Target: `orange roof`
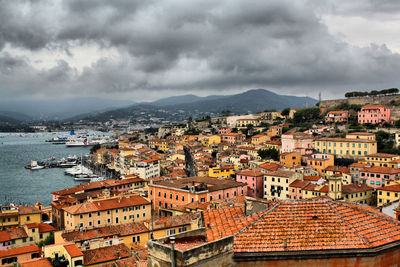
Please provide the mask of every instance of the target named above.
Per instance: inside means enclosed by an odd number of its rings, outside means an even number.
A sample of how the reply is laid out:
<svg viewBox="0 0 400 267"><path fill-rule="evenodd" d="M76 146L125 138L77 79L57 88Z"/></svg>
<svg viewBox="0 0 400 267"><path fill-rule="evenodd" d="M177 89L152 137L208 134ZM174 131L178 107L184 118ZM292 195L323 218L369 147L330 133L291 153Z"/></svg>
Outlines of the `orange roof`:
<svg viewBox="0 0 400 267"><path fill-rule="evenodd" d="M266 162L267 163L260 164L259 167L266 170L271 171L275 171L282 167L282 165L276 163L272 163Z"/></svg>
<svg viewBox="0 0 400 267"><path fill-rule="evenodd" d="M359 167L357 168L362 168L366 166L368 164L362 163L353 163L348 167L357 167L355 168Z"/></svg>
<svg viewBox="0 0 400 267"><path fill-rule="evenodd" d="M347 185L343 185L342 188L342 192L345 193L353 193L362 192L370 190L373 190L373 188L368 186L369 185L363 184L349 184Z"/></svg>
<svg viewBox="0 0 400 267"><path fill-rule="evenodd" d="M321 179L323 177L321 176L304 176L303 179L309 181L313 181L315 182Z"/></svg>
<svg viewBox="0 0 400 267"><path fill-rule="evenodd" d="M67 212L73 214L79 214L92 212L101 211L112 209L127 207L142 205L147 205L151 203L141 196L129 196L131 197L126 197L109 199L90 202L86 202L79 204L71 206L66 207L62 208Z"/></svg>
<svg viewBox="0 0 400 267"><path fill-rule="evenodd" d="M328 114L339 114L348 113L348 111L332 111L328 112Z"/></svg>
<svg viewBox="0 0 400 267"><path fill-rule="evenodd" d="M245 169L247 170L243 170L238 173L236 174L238 175L247 176L251 176L255 177L258 176L262 176L265 174L257 169Z"/></svg>
<svg viewBox="0 0 400 267"><path fill-rule="evenodd" d="M392 184L394 185L390 185L382 187L377 188L377 190L382 190L394 192L400 192L400 184Z"/></svg>
<svg viewBox="0 0 400 267"><path fill-rule="evenodd" d="M69 245L64 245L64 247L69 255L70 255L71 258L82 256L83 256L83 254L79 248L78 248L76 244L67 244Z"/></svg>
<svg viewBox="0 0 400 267"><path fill-rule="evenodd" d="M53 266L50 261L46 258L37 258L32 260L24 261L20 262L21 266L22 267L51 267Z"/></svg>
<svg viewBox="0 0 400 267"><path fill-rule="evenodd" d="M374 109L385 108L385 106L381 105L367 105L361 108L363 109L361 110L366 109Z"/></svg>
<svg viewBox="0 0 400 267"><path fill-rule="evenodd" d="M243 207L232 207L234 208L216 209L203 211L204 221L207 233L207 241L209 242L229 236L235 235L236 234L251 223L261 216L263 212L254 214L251 216L245 216Z"/></svg>
<svg viewBox="0 0 400 267"><path fill-rule="evenodd" d="M400 169L396 169L388 167L372 166L370 167L365 167L360 171L365 172L373 173L390 174L400 174Z"/></svg>
<svg viewBox="0 0 400 267"><path fill-rule="evenodd" d="M271 176L286 177L290 177L295 174L295 172L289 171L281 171L280 170L276 171L270 172L264 175Z"/></svg>
<svg viewBox="0 0 400 267"><path fill-rule="evenodd" d="M392 154L386 153L376 153L374 154L369 154L365 156L364 155L364 159L366 157L373 157L386 158L390 158L399 157L399 155Z"/></svg>
<svg viewBox="0 0 400 267"><path fill-rule="evenodd" d="M296 180L292 182L289 186L289 187L302 188L306 187L306 186L311 183L309 181L305 181L298 179L296 179Z"/></svg>
<svg viewBox="0 0 400 267"><path fill-rule="evenodd" d="M14 248L6 250L0 250L0 258L24 254L36 252L39 253L40 251L39 247L36 245L31 245L29 246L22 247L16 248Z"/></svg>
<svg viewBox="0 0 400 267"><path fill-rule="evenodd" d="M129 250L127 246L123 243L118 245L100 248L91 250L87 250L83 252L85 265L89 265L101 263L116 260L120 258L124 258L129 257Z"/></svg>
<svg viewBox="0 0 400 267"><path fill-rule="evenodd" d="M144 160L141 162L148 163L157 161L160 159L155 158L151 158L153 159Z"/></svg>
<svg viewBox="0 0 400 267"><path fill-rule="evenodd" d="M287 252L305 253L317 250L327 250L327 253L336 250L354 249L355 250L373 248L400 240L400 224L396 220L377 211L371 207L336 201L326 198L319 198L311 200L283 201L278 204L253 224L236 236L234 240L234 253L240 253L259 252L264 253Z"/></svg>

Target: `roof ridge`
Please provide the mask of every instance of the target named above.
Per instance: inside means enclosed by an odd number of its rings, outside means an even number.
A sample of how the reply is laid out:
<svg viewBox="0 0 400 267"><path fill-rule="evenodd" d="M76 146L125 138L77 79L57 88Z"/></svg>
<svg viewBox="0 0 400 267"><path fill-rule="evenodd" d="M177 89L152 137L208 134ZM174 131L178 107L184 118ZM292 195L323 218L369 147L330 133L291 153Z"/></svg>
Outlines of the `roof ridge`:
<svg viewBox="0 0 400 267"><path fill-rule="evenodd" d="M233 236L234 238L245 231L246 230L252 226L257 222L261 220L263 218L268 214L275 210L280 206L282 202L279 202L274 205L276 206L274 206L268 210L259 212L261 213L264 212L264 214L263 214L256 219L252 222L250 223L245 227ZM246 217L247 219L247 216Z"/></svg>
<svg viewBox="0 0 400 267"><path fill-rule="evenodd" d="M349 228L353 230L356 235L359 236L361 240L363 240L366 245L370 248L372 248L373 247L371 243L365 237L359 233L356 228L354 228L352 224L348 223L346 219L344 219L344 215L343 217L339 212L335 212L335 213ZM339 203L332 201L327 202L327 203L330 207L335 209L337 211L336 207L333 206ZM350 207L346 205L349 209L350 208L352 207ZM339 204L344 204L345 203L341 203ZM357 211L356 210L352 208L353 210ZM341 205L343 206L345 205Z"/></svg>

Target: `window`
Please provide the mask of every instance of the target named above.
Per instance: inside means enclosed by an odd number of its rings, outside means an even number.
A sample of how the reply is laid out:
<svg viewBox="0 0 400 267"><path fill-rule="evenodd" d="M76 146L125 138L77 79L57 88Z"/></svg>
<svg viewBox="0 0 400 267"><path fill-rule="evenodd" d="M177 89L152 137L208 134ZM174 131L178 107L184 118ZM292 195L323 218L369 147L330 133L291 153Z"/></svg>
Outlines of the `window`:
<svg viewBox="0 0 400 267"><path fill-rule="evenodd" d="M30 221L30 216L27 216L26 219L28 221Z"/></svg>
<svg viewBox="0 0 400 267"><path fill-rule="evenodd" d="M92 226L92 221L90 221L89 224L89 226Z"/></svg>
<svg viewBox="0 0 400 267"><path fill-rule="evenodd" d="M24 238L22 240L24 244L26 242L26 238Z"/></svg>
<svg viewBox="0 0 400 267"><path fill-rule="evenodd" d="M97 212L97 216L100 216L101 213L99 212Z"/></svg>
<svg viewBox="0 0 400 267"><path fill-rule="evenodd" d="M107 214L110 215L111 211L109 210L107 210Z"/></svg>
<svg viewBox="0 0 400 267"><path fill-rule="evenodd" d="M100 225L101 223L100 219L99 221L98 219L97 224Z"/></svg>
<svg viewBox="0 0 400 267"><path fill-rule="evenodd" d="M91 218L92 217L92 213L88 213L88 217Z"/></svg>

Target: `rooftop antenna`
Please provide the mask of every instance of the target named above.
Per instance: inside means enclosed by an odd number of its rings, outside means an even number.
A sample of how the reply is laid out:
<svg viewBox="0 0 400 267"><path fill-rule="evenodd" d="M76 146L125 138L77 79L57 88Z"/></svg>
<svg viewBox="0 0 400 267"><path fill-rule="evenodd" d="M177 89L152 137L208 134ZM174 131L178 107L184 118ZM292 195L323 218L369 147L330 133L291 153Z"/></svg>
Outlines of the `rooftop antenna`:
<svg viewBox="0 0 400 267"><path fill-rule="evenodd" d="M319 92L318 96L319 104L321 101L321 92Z"/></svg>

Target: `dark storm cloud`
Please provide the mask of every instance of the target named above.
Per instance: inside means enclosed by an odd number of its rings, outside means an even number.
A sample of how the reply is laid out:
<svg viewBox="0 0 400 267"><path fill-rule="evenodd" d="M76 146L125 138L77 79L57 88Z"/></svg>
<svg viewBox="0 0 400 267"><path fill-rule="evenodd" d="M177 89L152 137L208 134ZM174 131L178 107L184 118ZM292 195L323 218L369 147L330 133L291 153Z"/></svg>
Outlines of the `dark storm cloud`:
<svg viewBox="0 0 400 267"><path fill-rule="evenodd" d="M328 1L323 4L312 1L108 1L63 1L17 2L0 1L0 89L5 94L32 92L43 94L56 91L65 95L80 93L105 95L112 92L113 96L141 90L173 90L190 91L201 90L213 91L257 87L280 89L298 94L310 94L325 87L336 93L338 89L381 86L388 84L396 86L399 81L400 57L384 45L373 45L361 48L346 43L329 34L327 27L321 22L319 13L331 10L345 14L355 14L360 9L360 16L372 12L375 7L382 13L400 9L397 1L377 1L354 1L345 3L339 8ZM28 59L1 52L6 45L21 49L51 51L61 49L72 59L75 55L70 49L85 45L98 45L105 56L80 73L66 61L60 61L52 68L45 70L36 69ZM118 59L106 57L109 49L115 49L120 55Z"/></svg>

